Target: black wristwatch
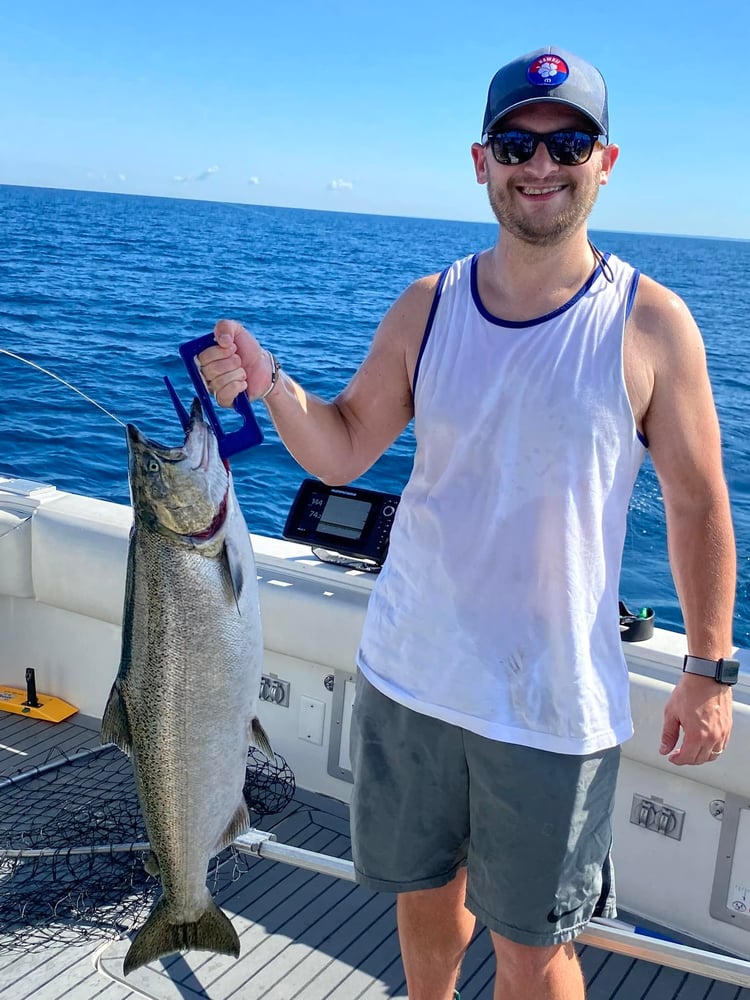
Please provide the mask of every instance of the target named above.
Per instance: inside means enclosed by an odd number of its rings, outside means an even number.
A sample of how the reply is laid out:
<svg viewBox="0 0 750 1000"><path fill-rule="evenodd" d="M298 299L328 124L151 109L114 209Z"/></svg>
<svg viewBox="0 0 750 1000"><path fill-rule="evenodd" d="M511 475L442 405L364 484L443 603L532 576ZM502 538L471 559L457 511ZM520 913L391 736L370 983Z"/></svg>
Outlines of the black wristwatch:
<svg viewBox="0 0 750 1000"><path fill-rule="evenodd" d="M683 672L712 678L721 684L732 685L737 683L740 663L737 659L722 658L717 661L691 655L685 655L683 665Z"/></svg>

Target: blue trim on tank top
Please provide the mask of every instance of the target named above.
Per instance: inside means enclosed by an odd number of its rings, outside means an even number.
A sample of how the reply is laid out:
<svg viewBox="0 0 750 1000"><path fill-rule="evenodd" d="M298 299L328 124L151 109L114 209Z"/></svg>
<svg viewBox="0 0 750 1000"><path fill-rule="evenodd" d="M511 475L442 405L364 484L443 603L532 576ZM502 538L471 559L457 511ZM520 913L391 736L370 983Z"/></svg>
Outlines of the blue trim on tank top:
<svg viewBox="0 0 750 1000"><path fill-rule="evenodd" d="M633 307L641 273L639 269L634 269L626 302L625 319L629 318L631 312Z"/></svg>
<svg viewBox="0 0 750 1000"><path fill-rule="evenodd" d="M601 265L597 266L584 284L575 295L560 307L545 315L526 321L511 321L502 319L488 312L484 306L479 295L477 280L477 265L479 254L474 254L471 261L471 292L474 303L482 317L495 325L517 329L535 326L550 320L564 313L579 301L589 290L595 281L602 272ZM609 259L611 253L605 253L603 257L604 262Z"/></svg>
<svg viewBox="0 0 750 1000"><path fill-rule="evenodd" d="M416 388L421 362L434 322L442 290L451 267L447 267L442 271L436 288L431 307L426 323L425 330L415 366L412 385L412 397Z"/></svg>
<svg viewBox="0 0 750 1000"><path fill-rule="evenodd" d="M634 303L641 273L639 269L634 269L626 301L625 316L625 320L630 316ZM647 450L649 446L647 437L637 430L637 438Z"/></svg>

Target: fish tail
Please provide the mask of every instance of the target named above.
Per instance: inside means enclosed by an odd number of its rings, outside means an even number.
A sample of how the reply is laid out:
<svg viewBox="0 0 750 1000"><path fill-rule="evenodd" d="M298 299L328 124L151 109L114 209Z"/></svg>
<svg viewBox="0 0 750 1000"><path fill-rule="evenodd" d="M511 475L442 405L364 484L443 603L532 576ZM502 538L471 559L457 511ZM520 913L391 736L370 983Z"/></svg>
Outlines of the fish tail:
<svg viewBox="0 0 750 1000"><path fill-rule="evenodd" d="M274 760L275 756L274 752L270 744L270 741L262 725L257 717L254 717L251 724L252 739L254 743L262 753L272 761Z"/></svg>
<svg viewBox="0 0 750 1000"><path fill-rule="evenodd" d="M124 959L123 970L125 975L148 963L175 952L190 950L204 950L239 957L240 945L238 936L229 919L211 899L197 922L180 924L170 923L167 900L161 898L141 929L136 935Z"/></svg>

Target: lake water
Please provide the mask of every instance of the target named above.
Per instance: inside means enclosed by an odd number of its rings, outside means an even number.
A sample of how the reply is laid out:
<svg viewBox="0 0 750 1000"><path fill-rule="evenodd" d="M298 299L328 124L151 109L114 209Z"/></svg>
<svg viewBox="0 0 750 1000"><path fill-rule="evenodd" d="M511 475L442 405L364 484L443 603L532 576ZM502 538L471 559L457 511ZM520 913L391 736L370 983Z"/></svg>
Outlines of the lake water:
<svg viewBox="0 0 750 1000"><path fill-rule="evenodd" d="M182 434L161 378L167 374L188 403L192 388L177 351L177 344L209 332L219 317L241 319L276 353L286 369L312 391L329 398L343 386L363 358L381 315L410 281L495 242L495 225L361 215L6 186L0 186L3 250L0 259L0 346L47 367L159 441L178 444ZM750 242L602 232L591 234L601 249L612 251L678 292L690 306L705 338L713 387L722 423L726 471L731 493L739 556L739 578L734 641L750 647L750 420L747 409L750 368ZM0 354L0 472L53 483L59 488L124 503L129 502L123 428L61 385L6 356ZM658 626L681 629L682 621L667 562L662 501L656 476L647 460L639 476L630 511L620 594L631 606L654 606ZM266 437L263 445L233 459L237 493L251 531L278 536L303 473L281 445L261 405L254 409ZM382 490L401 490L408 476L414 444L409 429L358 483Z"/></svg>

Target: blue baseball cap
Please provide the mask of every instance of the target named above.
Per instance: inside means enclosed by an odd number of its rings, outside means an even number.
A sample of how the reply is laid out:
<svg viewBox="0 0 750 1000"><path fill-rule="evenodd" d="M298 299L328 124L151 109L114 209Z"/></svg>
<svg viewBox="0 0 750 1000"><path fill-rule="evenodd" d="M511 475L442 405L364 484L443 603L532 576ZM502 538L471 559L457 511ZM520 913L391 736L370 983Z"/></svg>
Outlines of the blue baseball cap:
<svg viewBox="0 0 750 1000"><path fill-rule="evenodd" d="M539 102L556 102L577 110L589 118L608 142L608 108L606 84L599 70L584 60L560 48L546 47L517 58L497 71L490 84L484 117L482 135L487 135L505 115L516 109Z"/></svg>

